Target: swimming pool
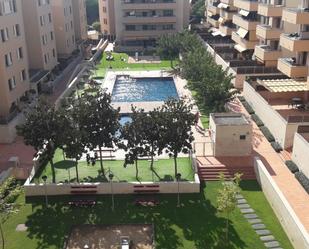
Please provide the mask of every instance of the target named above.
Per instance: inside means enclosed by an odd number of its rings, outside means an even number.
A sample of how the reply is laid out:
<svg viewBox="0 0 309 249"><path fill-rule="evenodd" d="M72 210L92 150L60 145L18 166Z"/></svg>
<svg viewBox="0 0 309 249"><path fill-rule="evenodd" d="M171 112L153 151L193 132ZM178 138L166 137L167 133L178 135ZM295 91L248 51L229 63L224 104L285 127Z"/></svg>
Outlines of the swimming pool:
<svg viewBox="0 0 309 249"><path fill-rule="evenodd" d="M115 83L112 94L112 102L140 102L161 101L165 101L169 98L178 98L178 95L174 81L172 77L156 78L131 78L128 76L118 76Z"/></svg>

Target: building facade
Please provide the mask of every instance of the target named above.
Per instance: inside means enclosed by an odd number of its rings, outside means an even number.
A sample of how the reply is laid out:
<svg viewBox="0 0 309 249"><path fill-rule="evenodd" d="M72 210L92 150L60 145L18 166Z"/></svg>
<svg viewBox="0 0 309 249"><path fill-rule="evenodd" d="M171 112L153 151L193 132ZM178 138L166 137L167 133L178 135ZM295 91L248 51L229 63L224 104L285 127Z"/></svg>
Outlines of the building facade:
<svg viewBox="0 0 309 249"><path fill-rule="evenodd" d="M74 24L75 32L75 36L77 43L78 44L83 41L87 40L87 21L86 4L85 0L73 0L72 3L73 8Z"/></svg>
<svg viewBox="0 0 309 249"><path fill-rule="evenodd" d="M50 0L52 8L52 17L54 26L56 42L57 52L59 58L65 58L70 57L73 51L76 50L76 44L75 29L74 22L73 9L72 0Z"/></svg>
<svg viewBox="0 0 309 249"><path fill-rule="evenodd" d="M23 13L25 30L29 61L29 65L30 69L45 70L49 71L53 69L57 64L57 58L56 41L53 22L52 14L52 10L51 6L50 1L46 0L29 0L25 1L22 1L22 9Z"/></svg>
<svg viewBox="0 0 309 249"><path fill-rule="evenodd" d="M25 96L30 88L28 70L29 70L28 57L26 42L21 0L0 0L0 56L1 60L0 65L0 134L3 129L18 115L18 107L22 96Z"/></svg>
<svg viewBox="0 0 309 249"><path fill-rule="evenodd" d="M163 34L168 34L177 32L182 30L189 25L190 4L189 0L178 1L172 0L147 0L143 1L139 0L123 0L119 1L111 0L100 0L99 3L100 17L102 33L109 35L115 35L116 37L117 44L121 47L134 50L141 49L145 49L154 47L156 39Z"/></svg>

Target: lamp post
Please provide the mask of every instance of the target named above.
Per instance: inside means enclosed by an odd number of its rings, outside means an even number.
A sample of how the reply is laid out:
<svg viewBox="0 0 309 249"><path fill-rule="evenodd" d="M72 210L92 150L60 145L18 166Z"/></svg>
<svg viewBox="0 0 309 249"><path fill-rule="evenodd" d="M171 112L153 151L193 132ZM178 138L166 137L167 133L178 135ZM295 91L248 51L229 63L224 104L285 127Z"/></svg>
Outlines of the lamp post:
<svg viewBox="0 0 309 249"><path fill-rule="evenodd" d="M176 177L178 188L177 203L177 207L180 207L180 184L181 174L179 173L177 173Z"/></svg>
<svg viewBox="0 0 309 249"><path fill-rule="evenodd" d="M111 188L112 200L112 211L114 211L114 200L113 185L113 178L114 176L111 172L109 175L109 179L111 184Z"/></svg>
<svg viewBox="0 0 309 249"><path fill-rule="evenodd" d="M47 177L48 176L44 175L43 174L42 179L44 182L45 196L45 201L46 207L48 207L48 203L47 190L47 184L46 186Z"/></svg>

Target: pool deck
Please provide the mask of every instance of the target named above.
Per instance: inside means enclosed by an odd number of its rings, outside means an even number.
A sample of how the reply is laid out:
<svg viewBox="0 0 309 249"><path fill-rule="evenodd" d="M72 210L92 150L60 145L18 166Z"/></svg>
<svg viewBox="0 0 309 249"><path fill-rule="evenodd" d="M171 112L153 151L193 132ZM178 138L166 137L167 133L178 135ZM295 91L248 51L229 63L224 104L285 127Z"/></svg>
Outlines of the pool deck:
<svg viewBox="0 0 309 249"><path fill-rule="evenodd" d="M171 74L170 72L166 71L156 70L158 71L114 71L116 72L111 71L106 74L105 80L103 84L103 88L105 88L108 93L112 94L114 86L117 76L127 75L133 78L162 77L173 77L176 89L179 97L184 98L189 102L192 100L191 93L188 89L185 88L186 84L186 80L182 79L179 77ZM125 114L132 113L131 107L132 105L143 109L147 112L151 111L156 108L162 106L164 102L160 101L154 101L152 102L113 102L112 104L114 108L120 108L120 113ZM195 107L193 112L197 112L197 107Z"/></svg>

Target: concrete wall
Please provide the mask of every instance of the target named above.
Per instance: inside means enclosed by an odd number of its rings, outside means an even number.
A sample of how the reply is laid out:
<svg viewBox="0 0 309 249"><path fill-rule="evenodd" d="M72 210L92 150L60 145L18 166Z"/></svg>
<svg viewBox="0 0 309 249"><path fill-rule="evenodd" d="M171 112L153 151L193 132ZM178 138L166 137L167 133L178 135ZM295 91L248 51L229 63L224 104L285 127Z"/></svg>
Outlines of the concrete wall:
<svg viewBox="0 0 309 249"><path fill-rule="evenodd" d="M97 186L96 190L98 195L107 194L112 194L111 184L110 182L102 183L97 183L89 184L91 183L77 184L47 184L46 187L42 184L29 184L28 180L24 186L26 197L33 196L43 196L47 191L47 195L53 196L62 195L71 195L72 190L71 186L85 186L89 185L93 186ZM163 194L178 193L178 182L140 182L142 183L136 182L125 183L123 182L113 182L113 194L134 194L134 185L159 185L159 193ZM179 193L200 193L200 183L199 178L197 174L195 174L195 181L191 182L179 182Z"/></svg>
<svg viewBox="0 0 309 249"><path fill-rule="evenodd" d="M285 136L287 128L287 121L280 116L268 103L248 82L244 82L243 94L248 103L250 104L257 114L268 128L274 136L276 140L277 141L285 148L287 148L285 142Z"/></svg>
<svg viewBox="0 0 309 249"><path fill-rule="evenodd" d="M266 168L262 162L259 158L255 158L254 163L257 179L269 203L272 207L277 217L295 249L309 249L309 236L307 232L303 226L288 202L268 172Z"/></svg>
<svg viewBox="0 0 309 249"><path fill-rule="evenodd" d="M293 148L292 159L298 166L301 172L302 171L309 179L309 140L305 139L305 137L301 135L303 134L296 133L294 137L294 143Z"/></svg>

